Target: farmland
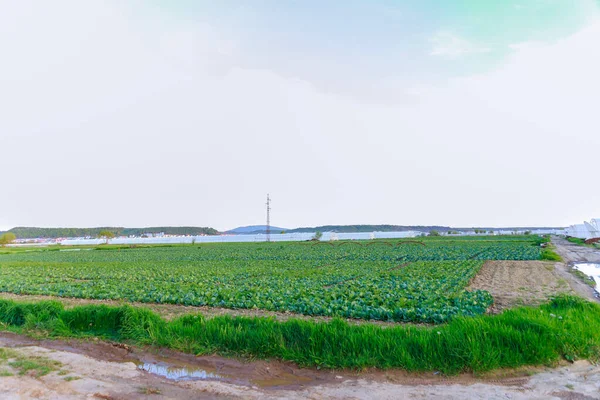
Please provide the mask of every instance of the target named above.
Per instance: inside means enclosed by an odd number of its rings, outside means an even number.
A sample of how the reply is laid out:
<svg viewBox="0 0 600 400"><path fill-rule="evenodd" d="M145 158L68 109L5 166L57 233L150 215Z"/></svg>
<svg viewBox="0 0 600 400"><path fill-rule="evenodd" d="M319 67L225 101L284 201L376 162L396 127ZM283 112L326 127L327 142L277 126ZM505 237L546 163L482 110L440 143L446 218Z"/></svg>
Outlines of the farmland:
<svg viewBox="0 0 600 400"><path fill-rule="evenodd" d="M539 247L543 239L535 236L510 237L434 238L394 241L215 244L137 247L104 245L90 248L2 249L0 256L0 291L26 295L41 295L80 298L93 304L71 306L55 301L26 302L0 298L0 322L3 329L52 337L98 338L138 345L162 347L198 355L223 355L292 361L301 366L325 368L399 368L409 371L440 371L447 374L553 363L580 358L595 360L600 358L600 306L578 298L560 294L534 307L512 307L499 314L485 313L494 300L487 290L466 290L487 260L500 260L513 265L556 256ZM288 312L308 317L284 319L222 315L205 316L193 308L171 320L145 307L131 306L131 302L160 303ZM123 301L121 306L98 304L94 299ZM310 316L332 316L332 321L324 322ZM391 321L386 327L373 324L375 320ZM350 323L338 317L353 318L361 323ZM428 325L403 324L392 322L416 322ZM495 263L486 263L487 272Z"/></svg>
<svg viewBox="0 0 600 400"><path fill-rule="evenodd" d="M464 290L486 260L538 260L541 256L539 236L489 238L426 238L422 240L315 243L311 242L297 243L208 244L188 246L134 248L111 246L83 249L58 249L0 254L0 291L21 294L173 304L291 312L299 314L401 322L444 323L457 316L472 316L483 314L494 300L487 291Z"/></svg>

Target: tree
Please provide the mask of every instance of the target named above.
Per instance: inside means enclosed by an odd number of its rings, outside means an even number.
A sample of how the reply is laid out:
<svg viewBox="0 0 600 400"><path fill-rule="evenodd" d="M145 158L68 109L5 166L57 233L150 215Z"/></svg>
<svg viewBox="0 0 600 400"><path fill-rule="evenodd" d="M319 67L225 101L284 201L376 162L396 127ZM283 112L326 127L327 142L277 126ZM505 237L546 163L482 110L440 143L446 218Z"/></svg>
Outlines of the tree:
<svg viewBox="0 0 600 400"><path fill-rule="evenodd" d="M323 233L319 231L316 231L312 239L313 240L317 241L321 240L321 239L323 235Z"/></svg>
<svg viewBox="0 0 600 400"><path fill-rule="evenodd" d="M15 240L16 240L16 235L11 232L7 232L0 236L0 245L3 247L11 243Z"/></svg>
<svg viewBox="0 0 600 400"><path fill-rule="evenodd" d="M99 238L103 238L106 240L105 244L108 244L109 240L115 237L115 234L111 231L107 230L103 230L99 232L98 236Z"/></svg>
<svg viewBox="0 0 600 400"><path fill-rule="evenodd" d="M434 230L433 230L429 232L429 236L440 236L440 233L438 231Z"/></svg>

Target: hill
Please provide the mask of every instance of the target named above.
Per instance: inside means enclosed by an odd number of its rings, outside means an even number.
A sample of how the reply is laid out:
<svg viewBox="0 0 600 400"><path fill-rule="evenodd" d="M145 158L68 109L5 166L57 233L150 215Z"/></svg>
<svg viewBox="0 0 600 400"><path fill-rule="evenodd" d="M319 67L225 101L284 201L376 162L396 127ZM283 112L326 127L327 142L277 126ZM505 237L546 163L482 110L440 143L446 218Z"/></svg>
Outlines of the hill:
<svg viewBox="0 0 600 400"><path fill-rule="evenodd" d="M239 227L231 230L226 231L226 233L233 234L253 234L266 233L266 225L252 225L250 226ZM271 226L271 232L278 233L282 231L288 231L288 229L279 227Z"/></svg>
<svg viewBox="0 0 600 400"><path fill-rule="evenodd" d="M507 227L503 228L493 227L474 227L466 228L464 227L458 228L446 226L410 226L388 225L383 224L381 225L328 225L312 227L304 227L287 230L285 231L289 233L300 232L314 232L318 231L323 232L353 233L360 232L391 232L414 231L428 232L434 230L439 232L458 231L462 232L475 230L475 229L483 231L498 230L524 230L547 229L559 229L561 228L543 227Z"/></svg>
<svg viewBox="0 0 600 400"><path fill-rule="evenodd" d="M216 235L220 233L213 228L207 227L158 227L136 228L112 227L80 228L49 228L27 227L17 227L7 231L14 233L18 239L49 238L82 237L97 237L100 231L107 230L112 232L117 236L129 236L131 235L140 236L145 233L164 233L170 235Z"/></svg>
<svg viewBox="0 0 600 400"><path fill-rule="evenodd" d="M454 229L450 227L440 226L409 226L387 225L323 225L325 226L307 227L302 227L287 231L291 233L296 232L313 232L317 231L324 232L354 233L359 232L388 232L411 231L425 231L436 230L440 232L444 232Z"/></svg>

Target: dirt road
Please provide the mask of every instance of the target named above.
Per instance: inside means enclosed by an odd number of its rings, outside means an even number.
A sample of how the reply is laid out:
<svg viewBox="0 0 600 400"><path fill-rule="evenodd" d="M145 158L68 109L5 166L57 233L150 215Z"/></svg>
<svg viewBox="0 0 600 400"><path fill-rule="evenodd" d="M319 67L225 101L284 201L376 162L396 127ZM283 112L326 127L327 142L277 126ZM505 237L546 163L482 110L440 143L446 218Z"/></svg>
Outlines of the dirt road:
<svg viewBox="0 0 600 400"><path fill-rule="evenodd" d="M553 236L551 240L556 248L556 252L563 258L564 263L556 263L556 271L563 279L567 280L572 289L581 296L591 301L600 303L600 299L597 295L595 290L570 272L571 268L574 263L600 263L600 250L574 244L561 237Z"/></svg>
<svg viewBox="0 0 600 400"><path fill-rule="evenodd" d="M555 369L530 369L502 376L506 372L482 378L465 375L446 379L438 374L409 375L400 371L384 372L380 371L360 373L337 371L300 370L288 364L261 361L243 362L215 357L196 357L171 353L169 362L193 365L195 357L203 368L207 368L207 363L215 365L223 364L219 372L200 375L194 380L172 379L147 372L140 368L140 361L154 358L157 363L157 354L148 355L143 349L128 349L101 342L61 341L39 341L3 332L0 336L0 352L8 350L12 354L0 362L0 398L5 399L266 399L474 399L600 399L600 367L581 361ZM54 369L42 375L31 369L20 375L19 365L13 359L28 359L28 356L40 364L43 360ZM172 372L171 377L182 375Z"/></svg>
<svg viewBox="0 0 600 400"><path fill-rule="evenodd" d="M552 238L552 242L556 247L558 252L563 258L566 263L585 262L596 263L600 263L600 250L589 247L574 244L561 237L553 236Z"/></svg>

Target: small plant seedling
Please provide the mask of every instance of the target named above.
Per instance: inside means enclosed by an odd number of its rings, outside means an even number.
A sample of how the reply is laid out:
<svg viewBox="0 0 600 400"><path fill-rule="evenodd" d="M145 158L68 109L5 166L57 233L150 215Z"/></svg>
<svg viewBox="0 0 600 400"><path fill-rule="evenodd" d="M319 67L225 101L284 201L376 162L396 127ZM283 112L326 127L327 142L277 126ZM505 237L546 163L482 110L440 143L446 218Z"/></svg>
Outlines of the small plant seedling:
<svg viewBox="0 0 600 400"><path fill-rule="evenodd" d="M139 387L138 389L139 393L147 395L156 395L161 394L161 393L160 389L153 387Z"/></svg>

